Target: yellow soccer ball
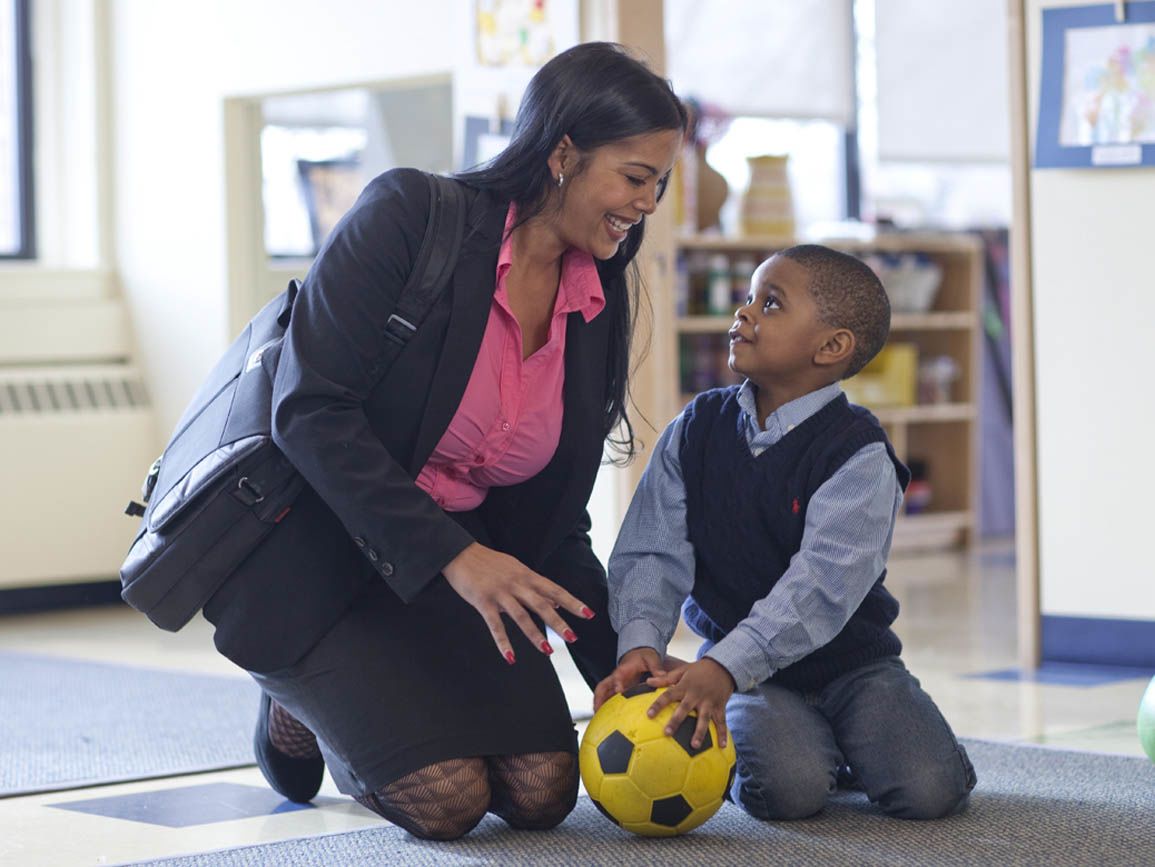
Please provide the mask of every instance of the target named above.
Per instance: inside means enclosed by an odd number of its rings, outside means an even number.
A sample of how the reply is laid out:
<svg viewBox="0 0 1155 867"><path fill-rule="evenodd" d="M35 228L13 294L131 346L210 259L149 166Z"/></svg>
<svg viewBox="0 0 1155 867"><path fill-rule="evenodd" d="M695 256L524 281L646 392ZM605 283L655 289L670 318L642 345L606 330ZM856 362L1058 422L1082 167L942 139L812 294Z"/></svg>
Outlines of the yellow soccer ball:
<svg viewBox="0 0 1155 867"><path fill-rule="evenodd" d="M735 751L731 740L724 749L717 746L717 731L711 721L708 736L697 750L689 744L698 720L693 714L686 718L672 737L665 735L663 730L676 705L668 705L652 720L645 715L648 708L663 690L642 684L606 701L589 723L579 749L579 767L584 786L597 808L619 827L644 836L674 836L700 826L719 809L735 775Z"/></svg>

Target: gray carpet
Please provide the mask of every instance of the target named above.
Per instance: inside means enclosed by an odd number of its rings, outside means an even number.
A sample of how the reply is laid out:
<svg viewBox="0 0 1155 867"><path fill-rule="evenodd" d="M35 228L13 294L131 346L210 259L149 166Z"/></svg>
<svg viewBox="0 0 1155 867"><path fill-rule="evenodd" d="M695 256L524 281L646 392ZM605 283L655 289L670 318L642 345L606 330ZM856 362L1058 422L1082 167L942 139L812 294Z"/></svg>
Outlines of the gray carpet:
<svg viewBox="0 0 1155 867"><path fill-rule="evenodd" d="M0 653L0 797L28 794L241 766L254 763L251 740L258 707L259 689L248 679L170 672L22 654Z"/></svg>
<svg viewBox="0 0 1155 867"><path fill-rule="evenodd" d="M587 797L558 829L544 833L510 831L501 821L489 816L470 836L453 843L424 843L391 826L150 862L173 867L233 867L378 864L401 865L607 865L761 865L932 865L1155 865L1155 767L1147 760L978 741L966 741L980 780L966 812L938 822L913 822L884 818L858 793L839 793L821 817L797 822L762 824L729 804L701 828L683 837L661 840L638 838L616 828L599 815Z"/></svg>

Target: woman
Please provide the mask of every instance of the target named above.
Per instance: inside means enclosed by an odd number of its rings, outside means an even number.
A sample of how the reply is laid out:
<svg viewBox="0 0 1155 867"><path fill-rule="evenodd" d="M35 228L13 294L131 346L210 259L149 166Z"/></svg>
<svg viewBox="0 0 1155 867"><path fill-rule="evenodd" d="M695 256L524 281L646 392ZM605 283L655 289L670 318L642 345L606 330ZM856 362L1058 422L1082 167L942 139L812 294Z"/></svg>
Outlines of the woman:
<svg viewBox="0 0 1155 867"><path fill-rule="evenodd" d="M667 83L612 43L575 46L544 65L528 86L509 147L486 166L460 175L468 205L465 233L452 282L383 380L370 385L386 322L421 242L430 207L425 178L411 170L390 171L372 182L334 232L305 280L284 342L274 388L274 438L310 485L271 536L204 608L221 652L251 672L265 692L255 740L258 762L272 787L295 801L315 796L326 763L341 790L419 837L450 840L468 832L489 811L518 828L552 828L572 810L577 792L576 737L542 624L573 643L573 658L591 687L615 667L616 639L607 621L605 573L591 551L586 510L606 438L622 424L624 451L632 453L626 382L636 289L633 260L681 145L687 114Z"/></svg>

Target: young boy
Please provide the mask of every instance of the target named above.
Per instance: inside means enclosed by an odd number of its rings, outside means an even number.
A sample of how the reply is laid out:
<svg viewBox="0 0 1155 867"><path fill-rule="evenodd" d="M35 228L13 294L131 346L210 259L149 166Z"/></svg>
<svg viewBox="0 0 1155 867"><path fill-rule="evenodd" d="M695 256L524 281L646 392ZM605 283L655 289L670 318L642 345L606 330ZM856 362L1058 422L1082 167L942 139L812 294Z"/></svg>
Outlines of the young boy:
<svg viewBox="0 0 1155 867"><path fill-rule="evenodd" d="M609 563L610 616L619 634L619 665L595 691L595 707L650 674L649 685L670 687L651 706L650 715L676 701L669 734L691 710L699 715L693 743L700 746L713 719L722 741L732 736L739 760L731 797L753 816L764 820L801 818L819 812L842 774L850 773L874 803L894 817L931 819L956 811L975 784L974 767L936 706L899 659L901 643L891 628L899 606L883 585L895 519L909 476L873 415L847 401L837 382L860 371L888 339L891 308L875 273L857 259L822 246L804 244L782 251L760 265L730 330L730 368L746 377L745 384L701 393L663 433L639 485ZM687 624L705 640L697 661L688 665L664 656L682 604Z"/></svg>

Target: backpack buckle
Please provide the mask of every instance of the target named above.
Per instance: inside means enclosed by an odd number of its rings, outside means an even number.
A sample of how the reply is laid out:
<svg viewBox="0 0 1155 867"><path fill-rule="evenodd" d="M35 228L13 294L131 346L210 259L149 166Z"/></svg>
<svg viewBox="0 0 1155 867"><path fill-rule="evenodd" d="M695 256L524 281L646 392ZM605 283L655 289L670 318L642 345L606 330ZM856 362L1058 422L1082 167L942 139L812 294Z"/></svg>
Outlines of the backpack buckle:
<svg viewBox="0 0 1155 867"><path fill-rule="evenodd" d="M384 332L385 337L402 346L406 345L413 334L416 330L416 326L396 314L392 314L388 320Z"/></svg>
<svg viewBox="0 0 1155 867"><path fill-rule="evenodd" d="M259 487L246 476L241 478L237 484L237 490L233 492L235 497L247 506L253 506L263 501L265 497L261 492Z"/></svg>
<svg viewBox="0 0 1155 867"><path fill-rule="evenodd" d="M157 483L163 457L163 455L156 459L150 467L146 477L141 488L141 499L146 505L149 501Z"/></svg>

